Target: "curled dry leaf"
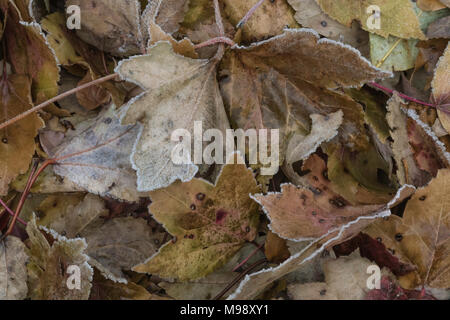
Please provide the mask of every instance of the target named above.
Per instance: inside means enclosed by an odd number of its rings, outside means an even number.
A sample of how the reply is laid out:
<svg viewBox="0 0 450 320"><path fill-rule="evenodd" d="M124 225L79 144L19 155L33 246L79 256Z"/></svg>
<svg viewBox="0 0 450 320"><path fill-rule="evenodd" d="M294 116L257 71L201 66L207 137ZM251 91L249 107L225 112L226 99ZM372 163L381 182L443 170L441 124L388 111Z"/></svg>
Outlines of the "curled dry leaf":
<svg viewBox="0 0 450 320"><path fill-rule="evenodd" d="M137 266L132 270L143 273L157 274L165 278L176 278L182 281L197 279L204 277L223 265L247 242L254 240L257 233L259 218L258 206L250 199L249 194L260 191L252 172L244 165L230 164L225 165L215 185L200 179L195 179L187 183L176 182L167 188L151 192L150 196L153 201L149 209L156 220L163 224L166 229L175 237L173 241L162 247L158 254L145 263Z"/></svg>
<svg viewBox="0 0 450 320"><path fill-rule="evenodd" d="M135 265L143 261L154 254L163 240L163 234L159 232L153 232L144 219L131 217L121 218L105 219L108 213L102 200L94 195L89 194L85 196L75 194L63 196L50 196L41 203L37 211L40 217L39 224L51 229L70 238L81 237L86 241L87 245L86 253L89 257L89 264L96 267L105 277L117 282L126 283L126 277L121 270L129 270Z"/></svg>
<svg viewBox="0 0 450 320"><path fill-rule="evenodd" d="M223 65L221 87L226 108L231 118L232 125L239 128L280 129L281 161L284 160L286 144L290 135L294 133L306 134L310 132L310 114L320 114L324 115L341 110L345 113L341 134L343 140L354 147L367 144L367 139L363 131L363 114L361 106L347 96L324 88L359 86L374 79L387 77L391 75L375 68L354 49L341 43L326 39L319 39L319 35L312 29L293 29L284 31L282 35L245 47L234 47L226 57Z"/></svg>
<svg viewBox="0 0 450 320"><path fill-rule="evenodd" d="M425 36L420 28L419 20L414 10L413 5L410 0L385 1L383 0L316 0L326 14L335 19L339 22L347 26L351 25L353 20L358 20L361 24L364 30L380 35L386 38L391 35L401 38L412 38L425 40ZM371 5L375 5L379 7L381 12L381 28L372 28L368 26L369 18L375 13L367 10Z"/></svg>
<svg viewBox="0 0 450 320"><path fill-rule="evenodd" d="M27 269L26 264L28 260L28 256L25 251L26 247L21 240L15 237L9 237L1 242L0 243L0 300L21 300L26 298L28 290L27 283Z"/></svg>
<svg viewBox="0 0 450 320"><path fill-rule="evenodd" d="M0 130L0 195L6 195L8 191L8 185L20 174L24 174L28 169L36 148L34 139L38 133L38 131L44 124L40 117L36 113L27 118L17 122L5 128ZM28 110L32 106L31 101L31 84L29 79L24 75L7 75L8 78L0 80L0 90L1 94L0 103L0 123L12 118Z"/></svg>
<svg viewBox="0 0 450 320"><path fill-rule="evenodd" d="M137 84L147 91L134 99L126 106L122 119L123 124L128 125L138 122L142 123L143 128L132 154L132 161L133 167L137 172L137 183L139 191L149 191L166 187L178 179L184 181L190 181L198 171L198 167L194 163L177 165L172 160L172 153L174 149L180 142L171 140L172 133L178 129L186 129L193 137L195 121L202 122L203 130L214 128L224 132L228 125L228 121L225 113L216 78L216 68L217 60L197 60L178 55L174 52L171 44L167 42L159 42L149 49L149 54L144 56L137 56L121 62L116 71L126 80ZM190 141L186 141L189 150L192 147Z"/></svg>
<svg viewBox="0 0 450 320"><path fill-rule="evenodd" d="M285 165L283 166L284 172L291 181L298 185L302 184L302 178L294 171L293 164L299 161L306 160L322 143L327 142L332 139L338 134L338 130L342 123L343 119L343 114L341 110L337 112L326 116L315 114L311 115L312 122L310 135L306 136L299 134L294 134L290 139L287 147Z"/></svg>
<svg viewBox="0 0 450 320"><path fill-rule="evenodd" d="M386 246L393 249L400 260L408 261L417 267L416 277L407 277L401 282L404 287L411 289L420 285L435 288L450 288L450 282L450 213L450 203L448 195L450 191L450 169L439 170L437 177L432 180L428 186L418 190L406 205L403 218L392 216L387 220L378 221L364 231L372 237L381 239Z"/></svg>
<svg viewBox="0 0 450 320"><path fill-rule="evenodd" d="M132 151L133 145L138 135L139 125L121 126L114 104L95 117L78 124L75 131L70 131L66 136L63 143L50 151L52 157L59 158L70 155L75 155L60 161L54 167L55 173L72 181L77 185L92 193L104 196L108 196L118 199L130 201L137 201L140 195L136 190L136 177L131 165L129 156Z"/></svg>
<svg viewBox="0 0 450 320"><path fill-rule="evenodd" d="M30 259L27 265L29 294L30 298L34 300L87 300L89 297L93 275L93 270L88 264L88 257L85 253L87 246L86 242L82 239L74 239L70 240L64 237L58 237L51 245L36 223L35 216L29 222L26 229L30 240L30 246L28 253ZM80 268L81 283L81 290L70 290L67 284L69 275L67 268L70 266L76 266Z"/></svg>

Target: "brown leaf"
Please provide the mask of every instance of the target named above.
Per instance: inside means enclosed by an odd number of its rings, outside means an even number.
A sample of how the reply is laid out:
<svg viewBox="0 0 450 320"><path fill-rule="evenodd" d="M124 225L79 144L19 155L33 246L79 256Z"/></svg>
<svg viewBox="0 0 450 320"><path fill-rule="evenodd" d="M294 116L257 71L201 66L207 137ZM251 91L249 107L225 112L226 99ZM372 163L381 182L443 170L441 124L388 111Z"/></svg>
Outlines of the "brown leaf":
<svg viewBox="0 0 450 320"><path fill-rule="evenodd" d="M86 89L78 91L76 94L78 101L82 106L88 110L93 110L104 104L108 103L111 98L110 94L104 89L99 86L92 86ZM87 72L85 76L78 84L79 87L94 80L90 72Z"/></svg>

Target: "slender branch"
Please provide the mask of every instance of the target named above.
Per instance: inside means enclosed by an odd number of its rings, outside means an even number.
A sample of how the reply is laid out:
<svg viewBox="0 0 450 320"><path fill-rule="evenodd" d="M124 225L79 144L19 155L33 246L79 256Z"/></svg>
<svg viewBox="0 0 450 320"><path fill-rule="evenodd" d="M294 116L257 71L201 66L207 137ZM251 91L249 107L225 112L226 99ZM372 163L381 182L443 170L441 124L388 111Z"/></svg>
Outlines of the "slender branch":
<svg viewBox="0 0 450 320"><path fill-rule="evenodd" d="M263 4L265 0L261 0L253 6L239 22L236 27L237 29L242 28L251 17L258 8Z"/></svg>
<svg viewBox="0 0 450 320"><path fill-rule="evenodd" d="M267 258L265 258L256 262L244 271L238 276L223 290L212 300L219 300L235 285L243 278L249 273L255 269L259 266L267 262Z"/></svg>
<svg viewBox="0 0 450 320"><path fill-rule="evenodd" d="M1 124L0 125L0 130L5 128L14 123L21 120L30 115L38 111L55 102L65 98L87 88L116 78L119 74L112 74L95 80L68 91L46 101L39 105L34 107L23 113Z"/></svg>
<svg viewBox="0 0 450 320"><path fill-rule="evenodd" d="M231 46L234 46L235 44L236 43L232 40L226 37L217 37L208 40L202 43L195 45L195 47L193 48L197 49L208 46L213 45L218 43L222 43L227 44Z"/></svg>
<svg viewBox="0 0 450 320"><path fill-rule="evenodd" d="M414 98L406 95L402 93L397 92L398 95L403 98L410 101L426 106L431 107L436 107L436 105L434 104L428 103ZM385 92L392 94L397 91L395 91L393 90L385 87L377 83L373 82L372 82L368 84L372 86L373 86Z"/></svg>

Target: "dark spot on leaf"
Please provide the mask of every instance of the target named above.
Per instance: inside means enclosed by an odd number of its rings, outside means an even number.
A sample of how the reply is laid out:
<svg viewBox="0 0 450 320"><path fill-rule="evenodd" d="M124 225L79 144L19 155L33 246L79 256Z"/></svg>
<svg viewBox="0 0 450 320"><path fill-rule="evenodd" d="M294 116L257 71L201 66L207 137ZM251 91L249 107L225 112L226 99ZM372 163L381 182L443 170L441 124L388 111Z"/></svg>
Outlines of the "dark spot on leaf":
<svg viewBox="0 0 450 320"><path fill-rule="evenodd" d="M427 197L425 196L423 196L418 199L421 201L425 201Z"/></svg>
<svg viewBox="0 0 450 320"><path fill-rule="evenodd" d="M225 219L228 214L225 210L221 209L219 209L216 213L216 219L215 223L220 225L223 224L223 223Z"/></svg>
<svg viewBox="0 0 450 320"><path fill-rule="evenodd" d="M196 196L197 200L202 201L205 199L206 195L202 193L198 193Z"/></svg>
<svg viewBox="0 0 450 320"><path fill-rule="evenodd" d="M2 141L5 145L6 144L8 143L8 139L7 138L3 138Z"/></svg>
<svg viewBox="0 0 450 320"><path fill-rule="evenodd" d="M382 238L381 237L377 237L376 240L380 243L382 243Z"/></svg>
<svg viewBox="0 0 450 320"><path fill-rule="evenodd" d="M191 210L194 211L196 210L196 205L194 204L193 203L190 207Z"/></svg>
<svg viewBox="0 0 450 320"><path fill-rule="evenodd" d="M154 239L154 243L157 245L161 244L159 243L161 242L157 239Z"/></svg>
<svg viewBox="0 0 450 320"><path fill-rule="evenodd" d="M400 233L399 233L395 235L395 240L399 242L402 241L403 237L404 236Z"/></svg>
<svg viewBox="0 0 450 320"><path fill-rule="evenodd" d="M320 219L319 222L320 223L322 224L326 222L325 221L324 219Z"/></svg>
<svg viewBox="0 0 450 320"><path fill-rule="evenodd" d="M338 208L344 208L346 205L345 200L339 197L336 197L338 198L330 199L330 204Z"/></svg>
<svg viewBox="0 0 450 320"><path fill-rule="evenodd" d="M327 22L325 21L321 21L321 23L322 27L326 27L327 26Z"/></svg>
<svg viewBox="0 0 450 320"><path fill-rule="evenodd" d="M246 233L250 233L251 229L248 225L245 230Z"/></svg>
<svg viewBox="0 0 450 320"><path fill-rule="evenodd" d="M110 118L106 118L104 121L105 124L110 124L112 121L112 119Z"/></svg>
<svg viewBox="0 0 450 320"><path fill-rule="evenodd" d="M325 289L323 290L321 290L320 293L321 296L325 296L327 292L327 290Z"/></svg>

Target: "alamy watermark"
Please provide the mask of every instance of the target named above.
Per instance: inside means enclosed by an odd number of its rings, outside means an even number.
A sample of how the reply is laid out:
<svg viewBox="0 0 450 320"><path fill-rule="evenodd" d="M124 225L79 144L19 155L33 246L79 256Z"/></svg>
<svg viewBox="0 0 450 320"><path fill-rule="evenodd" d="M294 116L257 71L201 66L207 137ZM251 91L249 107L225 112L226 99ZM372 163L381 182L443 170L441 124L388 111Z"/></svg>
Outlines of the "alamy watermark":
<svg viewBox="0 0 450 320"><path fill-rule="evenodd" d="M231 156L237 151L242 155L248 155L248 161L250 165L262 164L261 175L274 175L278 172L280 164L279 145L279 129L262 129L258 130L254 129L249 129L245 131L241 129L236 130L228 129L225 134L219 129L213 129L203 130L203 125L201 121L194 121L193 138L190 131L185 129L178 129L173 132L170 139L178 144L172 150L171 158L173 163L178 165L189 164L206 164L210 165L215 164L233 164L236 158ZM244 164L244 160L238 157L237 164ZM205 147L204 142L212 142Z"/></svg>

